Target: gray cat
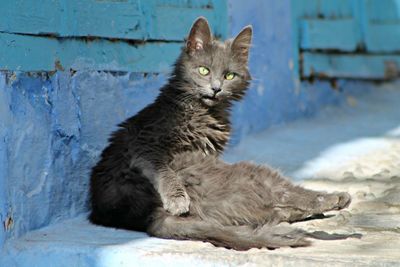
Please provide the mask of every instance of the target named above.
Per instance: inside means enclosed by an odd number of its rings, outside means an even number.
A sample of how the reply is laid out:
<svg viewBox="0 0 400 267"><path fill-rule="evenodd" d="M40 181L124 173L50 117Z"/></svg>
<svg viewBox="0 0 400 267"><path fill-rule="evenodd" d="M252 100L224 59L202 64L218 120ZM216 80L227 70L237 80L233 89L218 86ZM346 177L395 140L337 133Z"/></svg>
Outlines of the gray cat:
<svg viewBox="0 0 400 267"><path fill-rule="evenodd" d="M232 102L242 98L251 80L247 64L252 35L252 26L245 27L233 40L223 42L215 41L205 18L198 18L194 24L168 83L162 89L155 102L121 124L119 129L111 137L109 146L104 150L98 163L91 172L91 209L90 219L94 224L141 231L145 231L153 236L172 239L208 241L215 245L240 250L265 247L274 248L285 246L305 246L309 244L305 232L276 226L280 222L292 222L331 210L343 209L350 204L350 196L346 193L336 193L330 194L308 190L292 184L276 171L267 167L245 162L230 164L223 162L219 157L229 139L230 131L229 113Z"/></svg>

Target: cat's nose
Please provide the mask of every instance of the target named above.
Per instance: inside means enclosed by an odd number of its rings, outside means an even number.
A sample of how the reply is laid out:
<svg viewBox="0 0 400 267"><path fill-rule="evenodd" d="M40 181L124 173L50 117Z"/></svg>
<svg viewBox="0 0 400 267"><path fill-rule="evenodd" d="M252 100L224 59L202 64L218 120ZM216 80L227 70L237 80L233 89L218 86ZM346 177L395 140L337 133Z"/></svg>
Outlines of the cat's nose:
<svg viewBox="0 0 400 267"><path fill-rule="evenodd" d="M222 90L221 87L221 81L217 79L216 79L212 81L211 85L212 91L213 89L214 95L215 95L221 91Z"/></svg>
<svg viewBox="0 0 400 267"><path fill-rule="evenodd" d="M214 94L215 94L219 93L222 89L219 87L212 87L213 92L214 90Z"/></svg>

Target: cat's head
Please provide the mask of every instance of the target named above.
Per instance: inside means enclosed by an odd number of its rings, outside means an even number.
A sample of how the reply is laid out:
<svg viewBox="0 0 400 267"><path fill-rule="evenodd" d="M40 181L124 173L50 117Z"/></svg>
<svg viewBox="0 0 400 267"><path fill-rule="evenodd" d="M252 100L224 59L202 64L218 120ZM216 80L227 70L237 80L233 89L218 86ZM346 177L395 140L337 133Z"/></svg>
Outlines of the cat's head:
<svg viewBox="0 0 400 267"><path fill-rule="evenodd" d="M179 80L185 84L181 89L208 106L213 106L221 102L241 99L245 92L251 79L248 69L248 59L252 36L252 26L245 27L235 38L222 42L215 40L212 35L210 28L206 19L201 17L194 22L187 39L186 44L178 61L176 67L176 75L179 76Z"/></svg>

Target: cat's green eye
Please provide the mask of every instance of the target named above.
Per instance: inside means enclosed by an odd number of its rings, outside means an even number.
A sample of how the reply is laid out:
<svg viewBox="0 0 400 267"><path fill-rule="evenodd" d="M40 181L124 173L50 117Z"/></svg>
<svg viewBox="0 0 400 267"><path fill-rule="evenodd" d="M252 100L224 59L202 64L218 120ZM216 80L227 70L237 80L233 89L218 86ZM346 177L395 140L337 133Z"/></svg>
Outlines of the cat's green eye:
<svg viewBox="0 0 400 267"><path fill-rule="evenodd" d="M198 69L199 73L204 76L208 75L210 71L209 69L203 66L200 66Z"/></svg>
<svg viewBox="0 0 400 267"><path fill-rule="evenodd" d="M232 80L236 75L236 74L232 72L229 72L225 74L225 79L228 80Z"/></svg>

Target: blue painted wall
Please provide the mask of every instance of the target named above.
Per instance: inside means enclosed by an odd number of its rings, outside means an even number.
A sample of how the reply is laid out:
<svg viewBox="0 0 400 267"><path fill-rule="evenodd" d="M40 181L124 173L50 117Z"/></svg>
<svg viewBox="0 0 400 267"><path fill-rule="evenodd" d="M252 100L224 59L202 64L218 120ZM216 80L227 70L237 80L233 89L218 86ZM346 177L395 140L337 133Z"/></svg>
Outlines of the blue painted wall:
<svg viewBox="0 0 400 267"><path fill-rule="evenodd" d="M78 214L86 210L88 179L88 172L106 143L108 135L121 120L134 114L154 99L158 92L158 88L164 83L165 78L161 76L130 73L122 75L100 72L77 72L71 77L70 72L59 72L49 77L45 74L33 75L25 73L12 73L0 72L0 124L0 148L1 218L3 223L8 215L14 222L5 234L2 226L1 231L1 238L18 236L23 233Z"/></svg>
<svg viewBox="0 0 400 267"><path fill-rule="evenodd" d="M172 64L180 51L180 47L194 20L200 15L206 17L211 24L214 32L217 36L227 37L227 0L126 0L122 1L108 0L97 1L87 0L16 0L0 2L0 49L9 53L0 53L0 69L27 71L49 71L69 69L80 70L96 70L146 72L157 72L164 71Z"/></svg>
<svg viewBox="0 0 400 267"><path fill-rule="evenodd" d="M76 215L86 210L88 181L88 172L106 144L108 134L114 129L116 124L139 110L154 99L160 86L165 82L165 76L150 74L88 71L82 70L73 74L68 71L59 71L55 73L0 72L0 217L2 222L9 221L7 229L0 227L0 247L6 238L16 237L26 232ZM294 42L290 1L267 0L263 1L251 0L245 1L229 0L229 24L231 35L237 34L242 27L248 24L254 24L254 39L250 62L250 67L254 80L244 101L235 106L233 113L234 131L232 143L236 143L247 134L257 132L272 126L312 115L328 105L345 104L346 96L367 92L371 84L355 82L338 82L342 90L332 90L328 82L319 82L312 85L298 82L293 71L295 53L293 47Z"/></svg>
<svg viewBox="0 0 400 267"><path fill-rule="evenodd" d="M335 1L323 0L292 0L291 3L294 26L297 42L296 50L298 50L301 60L296 61L295 67L299 66L299 76L306 78L315 77L387 80L399 77L400 73L400 57L398 53L400 49L400 0L339 0Z"/></svg>
<svg viewBox="0 0 400 267"><path fill-rule="evenodd" d="M318 81L312 84L305 82L300 82L296 66L298 58L297 51L297 39L295 23L292 19L291 8L291 1L282 1L266 0L262 1L254 0L241 1L237 0L229 0L229 7L231 36L238 33L244 25L250 24L254 25L254 34L253 45L250 56L250 69L253 79L252 85L243 102L237 105L233 113L233 120L235 124L234 138L233 143L237 142L246 134L260 131L269 127L304 117L309 117L328 105L338 105L345 102L347 95L353 95L367 93L371 84L357 81L338 81L335 91L328 81Z"/></svg>

